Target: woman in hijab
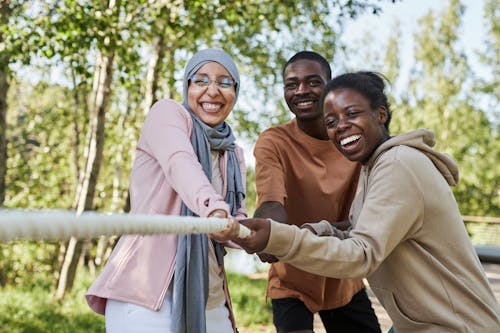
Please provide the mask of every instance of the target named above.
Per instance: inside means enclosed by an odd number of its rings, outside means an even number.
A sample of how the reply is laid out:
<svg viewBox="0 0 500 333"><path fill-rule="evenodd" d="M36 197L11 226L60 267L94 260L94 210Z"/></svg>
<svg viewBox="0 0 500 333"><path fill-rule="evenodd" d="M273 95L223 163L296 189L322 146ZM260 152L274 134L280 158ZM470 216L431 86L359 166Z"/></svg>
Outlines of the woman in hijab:
<svg viewBox="0 0 500 333"><path fill-rule="evenodd" d="M153 105L145 120L138 144L130 181L131 214L160 214L190 216L230 218L230 224L225 230L211 235L130 235L121 237L101 274L90 288L86 296L89 306L98 313L105 315L107 332L120 332L227 333L236 332L223 264L224 243L238 234L239 225L234 219L246 217L244 201L245 189L245 169L242 149L237 145L231 129L225 120L232 110L238 96L240 81L237 67L228 54L218 49L206 49L194 54L184 69L183 104L164 98Z"/></svg>

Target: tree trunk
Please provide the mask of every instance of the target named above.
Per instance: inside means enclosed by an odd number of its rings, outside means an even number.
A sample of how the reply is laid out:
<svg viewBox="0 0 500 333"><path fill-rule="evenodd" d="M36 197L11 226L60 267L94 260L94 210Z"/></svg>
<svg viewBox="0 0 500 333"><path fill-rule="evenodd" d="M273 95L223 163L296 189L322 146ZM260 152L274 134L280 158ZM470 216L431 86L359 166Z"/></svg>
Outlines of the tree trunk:
<svg viewBox="0 0 500 333"><path fill-rule="evenodd" d="M158 82L161 69L164 59L165 52L167 47L165 37L163 34L154 38L154 52L148 64L147 73L145 83L145 90L143 106L144 115L148 113L151 107L157 100Z"/></svg>
<svg viewBox="0 0 500 333"><path fill-rule="evenodd" d="M85 169L79 185L78 202L76 208L76 213L80 214L84 211L93 209L93 200L98 176L100 169L102 158L104 142L105 114L108 107L110 97L114 56L113 52L106 54L100 52L96 61L96 70L94 80L91 106L92 107L89 130L90 131ZM56 295L56 299L62 299L66 291L72 288L84 240L78 240L72 237L68 243L63 263L60 272Z"/></svg>
<svg viewBox="0 0 500 333"><path fill-rule="evenodd" d="M5 180L7 169L7 137L6 133L7 127L7 122L6 118L7 110L7 95L9 87L9 81L8 83L10 57L8 52L3 51L0 55L0 207L3 207L5 199L6 185ZM12 11L8 3L0 3L0 26L7 24L10 15ZM3 287L6 283L6 277L1 267L0 269L0 286ZM4 43L4 36L0 31L0 44Z"/></svg>
<svg viewBox="0 0 500 333"><path fill-rule="evenodd" d="M0 207L2 207L4 203L5 197L5 179L7 167L7 138L6 134L7 126L6 122L7 106L7 94L9 85L8 82L8 72L7 68L0 68ZM3 59L0 59L0 63Z"/></svg>
<svg viewBox="0 0 500 333"><path fill-rule="evenodd" d="M73 147L74 161L74 173L76 176L76 183L79 184L80 174L81 174L79 149L80 145L80 132L79 119L78 115L80 107L80 101L78 87L74 68L70 65L71 76L72 80L73 88L73 98L74 102L73 107L73 119L74 141ZM75 196L75 202L78 202L78 198L79 197ZM81 192L77 189L76 193ZM77 206L73 206L74 209Z"/></svg>
<svg viewBox="0 0 500 333"><path fill-rule="evenodd" d="M113 186L112 197L111 212L117 212L124 209L128 206L126 202L128 195L128 191L125 199L122 189L122 176L123 154L124 148L123 144L120 144L115 155L114 167ZM108 247L114 247L116 236L109 237L105 236L101 236L98 241L95 258L89 262L89 268L93 274L96 268L103 264L106 260L105 256L108 252ZM117 136L123 138L125 125L131 112L130 107L130 102L128 102L124 113L122 111L117 123Z"/></svg>
<svg viewBox="0 0 500 333"><path fill-rule="evenodd" d="M5 179L7 168L7 138L6 134L7 126L6 122L7 104L7 95L9 87L9 70L10 56L8 51L3 51L0 55L0 207L3 206L5 198ZM0 26L3 26L7 24L11 13L12 13L12 9L9 5L9 1L2 1L0 4ZM0 30L0 44L3 44L5 38L2 32Z"/></svg>

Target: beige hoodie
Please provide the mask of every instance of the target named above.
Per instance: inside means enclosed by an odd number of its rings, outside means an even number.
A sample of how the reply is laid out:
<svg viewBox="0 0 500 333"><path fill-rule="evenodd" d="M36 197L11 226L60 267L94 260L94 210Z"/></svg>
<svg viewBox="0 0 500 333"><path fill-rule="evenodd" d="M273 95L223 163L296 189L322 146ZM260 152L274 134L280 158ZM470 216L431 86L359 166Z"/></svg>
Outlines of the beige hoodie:
<svg viewBox="0 0 500 333"><path fill-rule="evenodd" d="M325 222L319 222L315 228L321 235L332 235L336 237L318 237L307 230L272 222L269 242L263 252L274 254L282 261L313 273L336 278L359 278L366 277L372 289L392 319L396 332L500 332L500 307L492 291L466 231L457 205L449 185L455 185L458 180L458 170L455 162L448 156L433 150L434 134L426 130L416 130L390 139L377 148L367 164L363 166L356 195L349 216L352 227L348 232L340 232Z"/></svg>

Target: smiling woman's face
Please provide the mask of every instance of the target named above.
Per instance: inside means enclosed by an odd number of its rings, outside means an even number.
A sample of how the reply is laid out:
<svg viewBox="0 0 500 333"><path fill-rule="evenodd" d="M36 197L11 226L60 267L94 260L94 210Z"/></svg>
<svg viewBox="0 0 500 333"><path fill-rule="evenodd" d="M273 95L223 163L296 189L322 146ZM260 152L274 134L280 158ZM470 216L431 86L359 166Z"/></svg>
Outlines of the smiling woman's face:
<svg viewBox="0 0 500 333"><path fill-rule="evenodd" d="M202 87L190 82L188 87L187 94L188 104L193 113L207 125L213 127L225 120L232 110L235 102L235 87L223 88L220 87L214 82L222 77L227 77L231 78L231 76L224 66L216 62L208 62L198 69L195 74L202 74L207 76L211 81L208 86Z"/></svg>
<svg viewBox="0 0 500 333"><path fill-rule="evenodd" d="M370 105L370 100L356 90L347 88L339 88L328 93L324 100L324 120L328 135L330 139L337 147L349 160L359 162L363 164L367 162L377 147L389 137L384 128L384 124L387 119L387 110L383 107L379 107L373 110Z"/></svg>

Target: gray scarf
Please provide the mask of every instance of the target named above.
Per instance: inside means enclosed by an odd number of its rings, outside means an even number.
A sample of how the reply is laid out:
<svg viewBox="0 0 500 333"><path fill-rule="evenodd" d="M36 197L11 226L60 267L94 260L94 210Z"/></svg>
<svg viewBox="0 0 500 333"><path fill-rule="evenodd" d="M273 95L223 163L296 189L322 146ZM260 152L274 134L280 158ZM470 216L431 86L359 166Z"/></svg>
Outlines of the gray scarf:
<svg viewBox="0 0 500 333"><path fill-rule="evenodd" d="M172 328L175 333L206 333L206 326L205 309L208 296L208 236L204 234L179 235L176 257L173 293ZM222 51L215 49L209 49L198 52L189 62L186 67L184 77L184 106L190 113L193 120L193 130L191 136L191 143L206 176L210 181L212 163L209 149L227 151L228 155L226 193L225 201L229 204L231 215L235 215L244 197L244 192L239 165L235 151L235 139L229 125L224 122L213 127L204 124L190 109L187 102L187 96L188 78L207 62L214 61L222 64L230 73L237 83L236 92L237 97L239 82L239 77L236 67L230 57ZM222 245L214 242L217 263L222 264L225 251ZM181 216L196 216L183 202L181 210Z"/></svg>

